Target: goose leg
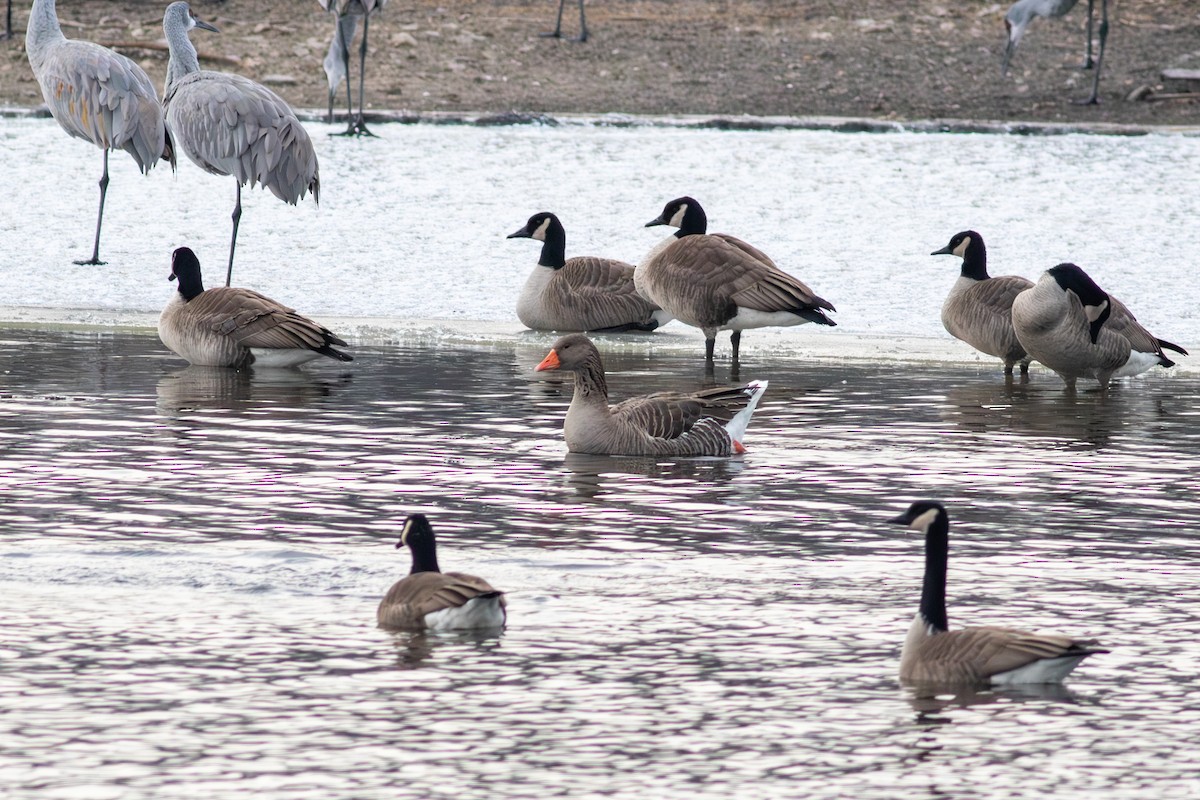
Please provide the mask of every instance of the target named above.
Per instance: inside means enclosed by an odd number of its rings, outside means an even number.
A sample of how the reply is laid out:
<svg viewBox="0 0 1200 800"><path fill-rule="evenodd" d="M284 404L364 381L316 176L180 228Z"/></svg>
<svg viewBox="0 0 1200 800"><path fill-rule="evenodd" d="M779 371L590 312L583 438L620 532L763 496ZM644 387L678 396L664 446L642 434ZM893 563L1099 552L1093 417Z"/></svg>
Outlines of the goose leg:
<svg viewBox="0 0 1200 800"><path fill-rule="evenodd" d="M99 210L96 224L93 253L89 260L74 261L78 265L102 265L106 263L99 260L98 253L106 191L109 183L108 162L109 152L106 148L103 152L103 173L99 182L100 194Z"/></svg>
<svg viewBox="0 0 1200 800"><path fill-rule="evenodd" d="M237 197L235 207L232 216L233 227L229 253L229 258L226 283L227 287L231 285L231 278L237 234L242 211L241 198L241 185L239 181L237 188Z"/></svg>
<svg viewBox="0 0 1200 800"><path fill-rule="evenodd" d="M734 369L736 369L739 362L739 353L741 334L741 330L736 330L731 333L731 339L732 353Z"/></svg>
<svg viewBox="0 0 1200 800"><path fill-rule="evenodd" d="M715 334L710 337L706 336L705 344L706 356L706 364L705 366L706 374L711 375L714 371L714 360Z"/></svg>
<svg viewBox="0 0 1200 800"><path fill-rule="evenodd" d="M1101 0L1101 20L1099 28L1099 49L1096 61L1092 89L1089 97L1081 101L1075 101L1077 105L1089 105L1098 103L1098 91L1105 51L1107 35L1109 31L1108 10L1108 0ZM1089 22L1091 18L1091 10L1092 2L1089 0Z"/></svg>

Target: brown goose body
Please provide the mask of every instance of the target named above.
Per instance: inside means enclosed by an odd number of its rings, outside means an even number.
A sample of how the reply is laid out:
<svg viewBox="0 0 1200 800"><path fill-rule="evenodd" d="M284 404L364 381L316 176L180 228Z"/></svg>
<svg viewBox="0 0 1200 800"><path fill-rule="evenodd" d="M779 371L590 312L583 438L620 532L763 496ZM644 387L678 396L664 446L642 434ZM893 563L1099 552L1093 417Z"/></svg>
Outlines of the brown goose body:
<svg viewBox="0 0 1200 800"><path fill-rule="evenodd" d="M397 548L408 546L412 554L412 566L410 574L393 584L381 601L377 610L377 621L380 627L404 630L458 630L502 627L506 620L506 602L503 594L480 577L457 572L441 572L437 562L436 545L432 528L423 514L414 514L406 519Z"/></svg>
<svg viewBox="0 0 1200 800"><path fill-rule="evenodd" d="M593 343L580 333L558 339L538 370L566 369L574 373L575 391L564 422L564 438L570 452L603 455L714 457L727 457L744 451L741 440L759 398L766 387L766 382L755 382L739 387L718 387L690 393L663 392L628 399L613 406L609 405L603 364Z"/></svg>
<svg viewBox="0 0 1200 800"><path fill-rule="evenodd" d="M172 279L179 278L179 288L160 315L158 331L161 340L173 352L195 365L238 368L253 365L271 367L293 367L322 356L350 362L353 358L332 346L347 346L345 342L320 324L253 290L226 287L204 290L201 279L199 263L190 249L181 247L174 255Z"/></svg>
<svg viewBox="0 0 1200 800"><path fill-rule="evenodd" d="M990 277L987 271L986 250L982 237L976 231L964 231L954 235L946 247L936 251L931 255L950 254L963 258L960 277L955 282L942 307L941 318L947 332L981 352L1003 359L1006 374L1012 374L1014 365L1020 363L1022 373L1027 373L1030 361L1013 328L1011 310L1014 299L1022 291L1033 286L1033 281L1017 276Z"/></svg>
<svg viewBox="0 0 1200 800"><path fill-rule="evenodd" d="M948 544L948 516L942 504L931 501L920 501L912 504L906 512L890 521L923 533L925 537L925 575L920 607L904 642L898 675L903 682L926 684L996 684L1051 683L1060 681L1088 655L1106 652L1093 640L1082 640L1067 636L1040 634L1004 627L972 627L949 631L945 602Z"/></svg>
<svg viewBox="0 0 1200 800"><path fill-rule="evenodd" d="M1012 313L1014 329L1022 345L1031 356L1058 374L1071 389L1078 378L1095 379L1106 389L1112 378L1137 375L1156 365L1167 367L1175 365L1164 355L1164 347L1187 354L1182 348L1156 338L1140 325L1126 307L1103 291L1078 267L1072 264L1061 264L1044 273L1036 284L1019 295L1014 301Z"/></svg>
<svg viewBox="0 0 1200 800"><path fill-rule="evenodd" d="M634 284L634 266L618 260L591 256L565 258L565 230L556 216L548 212L540 212L531 217L525 226L507 238L529 238L544 242L538 264L526 281L516 305L517 317L529 328L535 330L616 332L633 330L651 331L670 320L670 316L638 294Z"/></svg>
<svg viewBox="0 0 1200 800"><path fill-rule="evenodd" d="M656 246L637 267L634 280L640 294L682 322L701 329L705 334L708 359L711 363L712 344L718 331L731 329L735 362L742 329L773 326L790 326L811 322L831 326L837 325L824 312L835 310L832 304L817 295L803 282L782 270L759 249L733 236L707 233L707 218L695 199L685 197L670 201L660 216L646 225L671 225L679 228L678 232Z"/></svg>

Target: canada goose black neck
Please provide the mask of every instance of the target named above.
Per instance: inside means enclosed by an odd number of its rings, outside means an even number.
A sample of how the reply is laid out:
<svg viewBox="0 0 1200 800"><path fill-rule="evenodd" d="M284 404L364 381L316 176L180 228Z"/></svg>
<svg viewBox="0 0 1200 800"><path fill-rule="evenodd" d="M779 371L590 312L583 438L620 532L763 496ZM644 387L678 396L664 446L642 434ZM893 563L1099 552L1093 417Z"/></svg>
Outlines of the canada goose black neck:
<svg viewBox="0 0 1200 800"><path fill-rule="evenodd" d="M899 524L904 524L915 530L924 530L925 540L925 568L919 612L927 624L935 630L943 632L949 630L945 601L948 559L948 515L943 506L935 501L919 501L911 505L908 511L889 521Z"/></svg>
<svg viewBox="0 0 1200 800"><path fill-rule="evenodd" d="M169 280L178 280L178 290L186 302L193 299L204 291L200 266L198 259L192 250L186 247L182 247L174 251L172 258L172 273Z"/></svg>
<svg viewBox="0 0 1200 800"><path fill-rule="evenodd" d="M702 235L707 233L707 217L699 203L690 197L680 199L687 205L686 210L681 220L681 224L676 234L677 239L690 235Z"/></svg>
<svg viewBox="0 0 1200 800"><path fill-rule="evenodd" d="M424 514L412 514L406 520L397 547L408 546L412 556L412 565L409 573L414 574L425 572L441 573L437 559L435 538L432 528Z"/></svg>
<svg viewBox="0 0 1200 800"><path fill-rule="evenodd" d="M565 266L565 230L557 217L551 214L548 218L548 223L545 228L543 244L538 264L557 270Z"/></svg>
<svg viewBox="0 0 1200 800"><path fill-rule="evenodd" d="M1085 313L1089 321L1089 331L1092 344L1096 343L1100 329L1111 314L1111 305L1108 294L1098 286L1083 269L1072 263L1061 263L1049 269L1048 272L1062 289L1074 292L1084 306Z"/></svg>

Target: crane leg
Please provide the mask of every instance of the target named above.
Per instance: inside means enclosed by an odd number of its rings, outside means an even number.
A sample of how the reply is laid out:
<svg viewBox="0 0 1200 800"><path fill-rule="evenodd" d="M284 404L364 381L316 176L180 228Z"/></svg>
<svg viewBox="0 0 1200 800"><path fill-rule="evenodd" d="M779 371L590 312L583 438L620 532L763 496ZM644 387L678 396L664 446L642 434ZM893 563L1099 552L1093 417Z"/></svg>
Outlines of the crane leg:
<svg viewBox="0 0 1200 800"><path fill-rule="evenodd" d="M5 30L0 36L0 40L6 40L11 39L13 35L12 24L12 0L8 0L6 14Z"/></svg>
<svg viewBox="0 0 1200 800"><path fill-rule="evenodd" d="M1081 105L1098 104L1098 91L1105 51L1107 35L1109 31L1108 8L1108 0L1101 0L1101 20L1099 28L1099 46L1091 92L1088 98L1074 102ZM1091 10L1091 2L1089 2L1089 14Z"/></svg>
<svg viewBox="0 0 1200 800"><path fill-rule="evenodd" d="M566 0L560 0L560 5L558 10L555 29L551 32L545 32L538 34L543 37L556 38L561 38L561 24L565 1Z"/></svg>
<svg viewBox="0 0 1200 800"><path fill-rule="evenodd" d="M1095 66L1092 54L1094 19L1094 0L1088 0L1088 14L1087 19L1085 57L1084 62L1080 67L1085 70L1091 69Z"/></svg>
<svg viewBox="0 0 1200 800"><path fill-rule="evenodd" d="M370 15L366 13L363 17L363 32L359 55L360 67L359 102L359 110L357 115L353 115L352 110L348 122L348 128L340 135L351 136L376 136L366 127L364 115L365 79L365 67L368 44L368 31ZM347 80L348 92L350 80L348 67L347 70Z"/></svg>
<svg viewBox="0 0 1200 800"><path fill-rule="evenodd" d="M232 223L233 223L226 282L227 287L231 285L231 278L239 224L242 213L241 196L241 185L239 181L237 188L237 192L235 208L232 214Z"/></svg>
<svg viewBox="0 0 1200 800"><path fill-rule="evenodd" d="M100 192L100 200L95 232L93 252L91 258L87 260L75 261L76 265L102 265L107 263L99 260L99 245L106 192L109 183L108 162L109 152L106 148L103 152L103 173L99 182Z"/></svg>
<svg viewBox="0 0 1200 800"><path fill-rule="evenodd" d="M580 35L574 40L580 42L586 42L588 37L584 8L584 0L579 0L580 24Z"/></svg>

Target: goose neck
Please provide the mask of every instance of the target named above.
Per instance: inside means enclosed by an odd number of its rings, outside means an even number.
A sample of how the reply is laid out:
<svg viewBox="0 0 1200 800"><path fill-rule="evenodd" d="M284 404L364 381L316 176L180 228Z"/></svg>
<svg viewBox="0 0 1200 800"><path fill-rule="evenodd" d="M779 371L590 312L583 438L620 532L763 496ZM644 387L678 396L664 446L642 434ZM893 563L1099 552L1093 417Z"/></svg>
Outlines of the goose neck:
<svg viewBox="0 0 1200 800"><path fill-rule="evenodd" d="M979 281L988 279L986 250L982 241L977 239L971 242L964 255L960 274L964 277Z"/></svg>
<svg viewBox="0 0 1200 800"><path fill-rule="evenodd" d="M412 556L412 565L409 574L416 574L424 572L430 572L441 573L437 559L435 542L431 539L422 539L409 543Z"/></svg>
<svg viewBox="0 0 1200 800"><path fill-rule="evenodd" d="M538 264L556 270L562 268L565 264L565 235L553 235L553 229L548 231L540 253Z"/></svg>
<svg viewBox="0 0 1200 800"><path fill-rule="evenodd" d="M922 594L919 612L928 624L938 631L948 631L948 621L945 602L948 554L948 520L943 512L934 519L926 533L925 554L925 570Z"/></svg>
<svg viewBox="0 0 1200 800"><path fill-rule="evenodd" d="M582 401L595 402L607 404L607 387L605 374L598 353L594 353L578 368L574 371L575 391L575 396Z"/></svg>

